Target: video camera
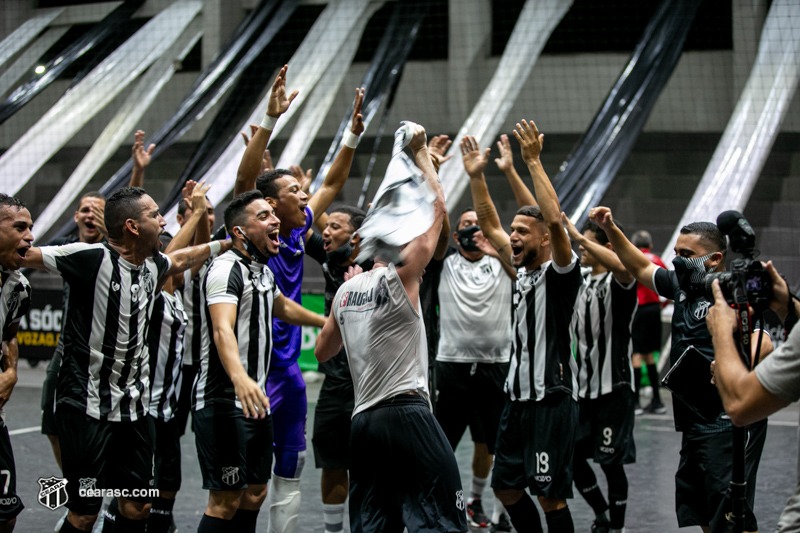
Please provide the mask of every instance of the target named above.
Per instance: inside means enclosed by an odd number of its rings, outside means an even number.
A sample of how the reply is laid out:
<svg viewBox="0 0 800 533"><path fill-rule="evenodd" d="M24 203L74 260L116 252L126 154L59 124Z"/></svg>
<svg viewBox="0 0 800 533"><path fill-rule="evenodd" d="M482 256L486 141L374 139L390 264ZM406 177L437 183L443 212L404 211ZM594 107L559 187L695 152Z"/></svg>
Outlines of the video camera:
<svg viewBox="0 0 800 533"><path fill-rule="evenodd" d="M721 290L728 304L747 304L756 309L764 309L768 306L773 294L772 289L772 279L760 261L754 260L758 253L755 247L755 234L753 228L740 212L731 210L721 213L717 219L717 225L720 231L728 237L730 249L734 252L743 256L733 260L729 271L707 274L704 281L706 296L713 300L712 283L715 279L719 280Z"/></svg>

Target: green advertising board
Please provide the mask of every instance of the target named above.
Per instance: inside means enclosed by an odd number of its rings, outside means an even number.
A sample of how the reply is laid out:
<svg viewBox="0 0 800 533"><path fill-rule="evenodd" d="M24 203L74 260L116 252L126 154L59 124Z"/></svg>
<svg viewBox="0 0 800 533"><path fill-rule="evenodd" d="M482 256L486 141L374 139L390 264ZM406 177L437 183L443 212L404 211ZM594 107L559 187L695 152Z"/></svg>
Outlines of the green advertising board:
<svg viewBox="0 0 800 533"><path fill-rule="evenodd" d="M314 354L314 349L320 329L318 328L304 326L302 329L301 354L299 360L299 364L302 371L316 371L318 368L318 364ZM324 295L307 293L302 295L302 303L303 307L319 314L324 314Z"/></svg>

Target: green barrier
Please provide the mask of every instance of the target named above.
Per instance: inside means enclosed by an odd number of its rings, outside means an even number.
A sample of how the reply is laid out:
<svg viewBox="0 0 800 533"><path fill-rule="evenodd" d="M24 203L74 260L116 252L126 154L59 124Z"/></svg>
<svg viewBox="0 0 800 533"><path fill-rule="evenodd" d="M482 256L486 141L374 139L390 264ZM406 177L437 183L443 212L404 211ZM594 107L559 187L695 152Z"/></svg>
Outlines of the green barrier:
<svg viewBox="0 0 800 533"><path fill-rule="evenodd" d="M302 371L318 371L318 363L314 355L314 351L317 335L321 332L319 328L303 326L302 329L301 354L298 361ZM304 308L320 314L324 314L324 295L320 294L302 294L302 304Z"/></svg>

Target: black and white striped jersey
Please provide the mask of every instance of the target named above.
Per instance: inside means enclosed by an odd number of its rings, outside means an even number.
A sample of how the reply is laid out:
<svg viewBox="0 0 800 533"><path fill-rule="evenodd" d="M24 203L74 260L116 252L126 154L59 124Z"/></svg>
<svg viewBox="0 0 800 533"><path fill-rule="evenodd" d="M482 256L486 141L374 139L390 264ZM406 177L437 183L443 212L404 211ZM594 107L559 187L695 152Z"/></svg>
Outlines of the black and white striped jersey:
<svg viewBox="0 0 800 533"><path fill-rule="evenodd" d="M616 280L610 271L594 276L588 270L584 275L584 283L578 295L572 327L573 340L578 371L579 397L593 399L608 393L619 387L627 387L633 390L631 355L632 351L631 332L631 325L637 305L637 285L634 279L628 286L623 286Z"/></svg>
<svg viewBox="0 0 800 533"><path fill-rule="evenodd" d="M65 403L82 410L92 418L110 421L135 421L147 415L149 399L149 366L146 336L159 281L170 268L170 258L160 253L149 258L139 266L126 261L109 243L79 243L40 248L46 269L59 274L70 287L69 301L63 325L64 353L57 384L57 404Z"/></svg>
<svg viewBox="0 0 800 533"><path fill-rule="evenodd" d="M11 341L13 327L19 324L23 316L28 313L31 303L31 287L26 277L17 270L11 271L0 270L0 341ZM0 368L5 368L2 352L0 352ZM0 418L4 418L4 410L0 406Z"/></svg>
<svg viewBox="0 0 800 533"><path fill-rule="evenodd" d="M193 277L191 269L184 271L183 276L184 283L181 292L182 301L188 320L185 331L184 340L185 352L184 365L189 366L197 365L199 361L202 338L200 334L203 308L202 281L213 258L209 258Z"/></svg>
<svg viewBox="0 0 800 533"><path fill-rule="evenodd" d="M149 414L165 422L173 418L178 402L178 396L181 389L181 374L184 355L184 335L187 319L181 300L177 296L161 291L156 297L147 339L149 354L150 376L150 397Z"/></svg>
<svg viewBox="0 0 800 533"><path fill-rule="evenodd" d="M193 410L199 410L218 401L242 407L235 394L233 385L221 362L213 337L213 328L209 308L216 304L228 303L238 305L234 330L238 344L240 361L248 375L265 391L272 346L272 319L273 301L281 295L270 269L265 265L248 259L234 248L214 259L203 281L204 306L200 365L193 389Z"/></svg>
<svg viewBox="0 0 800 533"><path fill-rule="evenodd" d="M551 261L546 262L534 271L519 270L513 296L512 339L512 350L508 377L506 383L506 390L513 401L541 400L551 392L564 391L577 400L576 364L571 352L570 325L578 292L583 282L577 256L573 253L572 262L566 268L561 268Z"/></svg>

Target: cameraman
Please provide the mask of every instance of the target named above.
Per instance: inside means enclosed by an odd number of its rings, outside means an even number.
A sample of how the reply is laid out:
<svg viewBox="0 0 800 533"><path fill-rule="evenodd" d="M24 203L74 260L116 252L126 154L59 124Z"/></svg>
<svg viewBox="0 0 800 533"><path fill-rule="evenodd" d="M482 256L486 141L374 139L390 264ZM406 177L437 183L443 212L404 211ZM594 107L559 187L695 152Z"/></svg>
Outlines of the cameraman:
<svg viewBox="0 0 800 533"><path fill-rule="evenodd" d="M695 222L681 228L675 247L674 271L658 267L630 242L614 223L611 211L604 206L591 209L590 216L605 232L626 269L642 284L674 302L670 361L673 365L689 346L693 346L711 361L714 357L714 349L705 318L713 303L705 295L704 279L707 273L723 271L727 245L726 238L715 224L707 222ZM723 411L714 421L708 421L679 400L672 403L676 430L682 433L680 460L675 476L676 488L676 511L679 527L701 526L704 531L723 531L726 527L726 514L732 509L729 494L733 450L732 423ZM746 453L746 467L748 486L745 531L758 531L757 521L752 512L755 488L755 476L766 436L766 422L751 428ZM768 353L771 348L770 339L765 339L761 353Z"/></svg>
<svg viewBox="0 0 800 533"><path fill-rule="evenodd" d="M769 306L780 318L789 334L785 342L753 371L749 371L741 362L731 331L737 328L737 318L735 312L727 305L714 305L707 317L707 325L712 335L716 358L715 380L726 411L735 425L746 425L761 420L800 398L800 328L792 328L800 314L800 303L790 295L787 283L769 261L765 266L772 279L773 297ZM777 531L797 531L800 526L800 483L780 517ZM715 301L725 302L718 281L714 281L713 290Z"/></svg>

